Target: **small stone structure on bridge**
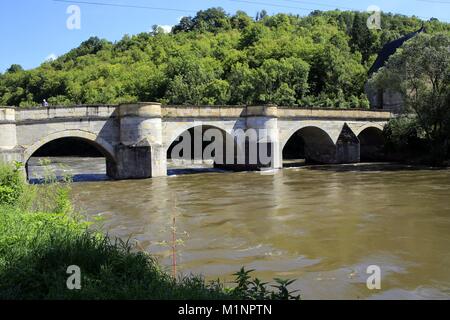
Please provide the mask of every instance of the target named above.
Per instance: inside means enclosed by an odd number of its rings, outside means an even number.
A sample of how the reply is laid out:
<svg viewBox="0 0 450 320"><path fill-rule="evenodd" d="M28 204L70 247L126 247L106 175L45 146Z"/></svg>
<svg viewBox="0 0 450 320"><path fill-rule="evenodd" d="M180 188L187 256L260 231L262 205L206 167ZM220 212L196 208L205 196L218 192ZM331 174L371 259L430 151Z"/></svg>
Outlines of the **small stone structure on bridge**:
<svg viewBox="0 0 450 320"><path fill-rule="evenodd" d="M270 106L173 106L150 102L144 103L113 105L86 105L62 107L55 106L31 108L0 107L0 161L19 161L26 164L29 159L39 148L57 139L74 138L84 141L96 147L106 158L108 176L115 179L147 178L167 175L167 151L182 133L195 127L202 126L220 129L226 136L233 137L233 132L240 130L245 132L251 129L264 130L269 134L267 142L270 146L271 168L281 168L286 145L296 146L295 138L300 137L303 144L305 159L321 163L352 163L359 162L363 152L373 156L379 148L374 141L379 141L383 127L392 116L391 112L382 110L328 109ZM226 163L222 166L233 168L234 163Z"/></svg>

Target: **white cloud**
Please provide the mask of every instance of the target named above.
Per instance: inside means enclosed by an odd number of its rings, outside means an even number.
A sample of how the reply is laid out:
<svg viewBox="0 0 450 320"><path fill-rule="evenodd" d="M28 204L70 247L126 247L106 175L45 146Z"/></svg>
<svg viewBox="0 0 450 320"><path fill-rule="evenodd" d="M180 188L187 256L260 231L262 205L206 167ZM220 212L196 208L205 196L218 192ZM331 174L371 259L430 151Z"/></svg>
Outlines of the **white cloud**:
<svg viewBox="0 0 450 320"><path fill-rule="evenodd" d="M46 62L51 61L53 61L57 59L57 55L53 53L52 53L46 57L44 61Z"/></svg>
<svg viewBox="0 0 450 320"><path fill-rule="evenodd" d="M159 25L159 27L163 29L165 33L170 33L172 29L173 25Z"/></svg>

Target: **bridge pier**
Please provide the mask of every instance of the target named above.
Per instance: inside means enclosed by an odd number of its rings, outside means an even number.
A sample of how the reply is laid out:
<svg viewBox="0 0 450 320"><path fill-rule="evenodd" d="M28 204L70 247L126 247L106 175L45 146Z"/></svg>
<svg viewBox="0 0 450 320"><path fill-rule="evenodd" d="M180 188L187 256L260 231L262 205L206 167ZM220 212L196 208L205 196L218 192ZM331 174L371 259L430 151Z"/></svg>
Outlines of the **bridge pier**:
<svg viewBox="0 0 450 320"><path fill-rule="evenodd" d="M1 107L0 110L0 161L2 162L23 161L23 150L17 146L17 141L16 116L16 112L15 108L11 107Z"/></svg>
<svg viewBox="0 0 450 320"><path fill-rule="evenodd" d="M246 116L247 134L248 140L246 141L245 150L246 161L250 161L250 167L256 167L256 169L268 168L275 169L282 168L282 151L279 136L277 113L277 106L269 105L264 106L248 106ZM252 144L257 147L253 148L252 149Z"/></svg>
<svg viewBox="0 0 450 320"><path fill-rule="evenodd" d="M359 140L352 131L347 124L344 124L342 130L336 143L336 163L342 164L349 163L355 163L360 162L360 142Z"/></svg>
<svg viewBox="0 0 450 320"><path fill-rule="evenodd" d="M151 177L151 147L143 145L141 146L136 145L128 146L123 144L119 144L114 147L116 161L115 163L111 161L107 161L107 175L112 178L117 180L130 179L138 179Z"/></svg>
<svg viewBox="0 0 450 320"><path fill-rule="evenodd" d="M152 147L151 168L151 176L153 177L157 177L166 176L167 174L167 157L166 148L161 144L157 144L159 145L155 145Z"/></svg>
<svg viewBox="0 0 450 320"><path fill-rule="evenodd" d="M15 108L11 107L2 107L0 110L0 163L10 163L16 161L23 162L23 149L17 146L17 139L16 116L16 112ZM26 177L26 169L23 165L22 169L24 177Z"/></svg>
<svg viewBox="0 0 450 320"><path fill-rule="evenodd" d="M158 103L139 103L135 104L123 104L119 106L118 112L120 127L120 143L116 145L114 149L115 155L115 163L109 161L107 167L107 175L115 179L136 179L147 178L166 175L167 168L166 161L166 157L162 143L162 132L161 105Z"/></svg>
<svg viewBox="0 0 450 320"><path fill-rule="evenodd" d="M17 144L16 124L15 115L15 109L11 107L0 108L0 149L5 150L9 150L14 149Z"/></svg>
<svg viewBox="0 0 450 320"><path fill-rule="evenodd" d="M360 162L360 143L358 138L354 134L348 126L345 123L335 143L328 139L324 139L323 134L321 136L315 132L309 135L310 140L305 142L304 147L305 159L313 163L326 164L343 164ZM314 137L314 139L310 138Z"/></svg>

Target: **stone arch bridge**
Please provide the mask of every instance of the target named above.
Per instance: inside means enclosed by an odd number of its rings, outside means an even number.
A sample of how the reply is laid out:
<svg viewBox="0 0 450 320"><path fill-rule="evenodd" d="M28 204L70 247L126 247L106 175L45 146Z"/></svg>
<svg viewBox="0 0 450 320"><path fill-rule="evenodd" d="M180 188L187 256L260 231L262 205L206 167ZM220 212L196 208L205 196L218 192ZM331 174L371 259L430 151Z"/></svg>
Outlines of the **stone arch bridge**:
<svg viewBox="0 0 450 320"><path fill-rule="evenodd" d="M389 111L303 108L271 106L173 106L154 103L136 103L116 105L83 105L79 106L26 108L0 107L0 160L27 162L30 157L43 146L57 139L74 138L92 145L102 152L106 159L108 176L115 179L147 178L167 175L167 151L180 134L197 126L218 128L228 136L232 136L233 132L239 129L245 132L251 129L264 129L268 133L269 155L271 159L270 168L282 168L283 157L288 155L287 149L295 150L298 142L304 150L304 157L314 162L327 163L358 163L363 155L376 156L383 127L392 116ZM234 163L226 163L223 165L233 167ZM251 168L262 167L257 164Z"/></svg>

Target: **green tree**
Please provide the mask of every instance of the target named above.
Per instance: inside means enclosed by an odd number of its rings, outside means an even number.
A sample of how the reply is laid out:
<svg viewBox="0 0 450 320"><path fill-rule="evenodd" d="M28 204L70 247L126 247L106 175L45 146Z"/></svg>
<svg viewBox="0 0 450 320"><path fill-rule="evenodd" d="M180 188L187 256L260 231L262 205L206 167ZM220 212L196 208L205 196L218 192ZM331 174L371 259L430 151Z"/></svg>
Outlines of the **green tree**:
<svg viewBox="0 0 450 320"><path fill-rule="evenodd" d="M258 102L280 104L286 104L290 105L294 104L306 94L308 89L307 81L308 77L309 65L299 58L287 58L279 61L272 59L267 59L259 69L258 67L254 80L255 86L259 95L257 98Z"/></svg>
<svg viewBox="0 0 450 320"><path fill-rule="evenodd" d="M230 84L231 90L231 94L230 103L239 105L244 104L250 104L254 101L255 89L253 81L256 72L252 69L250 69L247 63L242 63L238 62L232 66L230 72L228 76L228 81Z"/></svg>
<svg viewBox="0 0 450 320"><path fill-rule="evenodd" d="M364 62L368 60L370 56L373 51L374 43L376 38L373 31L369 30L366 23L367 23L368 14L356 12L355 15L350 35L351 37L350 44L354 52L359 51L361 54Z"/></svg>
<svg viewBox="0 0 450 320"><path fill-rule="evenodd" d="M243 31L240 42L241 47L245 48L246 47L250 46L256 43L264 37L267 36L268 31L266 27L264 25L257 23L249 25L247 28L246 27Z"/></svg>
<svg viewBox="0 0 450 320"><path fill-rule="evenodd" d="M202 10L198 12L194 18L187 17L183 17L178 25L174 27L174 32L195 30L203 32L207 31L210 32L217 32L223 30L227 30L231 28L230 19L227 13L221 8L217 7L218 8L210 8L206 10Z"/></svg>
<svg viewBox="0 0 450 320"><path fill-rule="evenodd" d="M194 26L194 21L193 23L192 17L186 16L181 18L179 23L178 24L174 26L173 31L175 33L183 32L187 32L192 30Z"/></svg>
<svg viewBox="0 0 450 320"><path fill-rule="evenodd" d="M208 89L211 94L211 86L214 86L213 83L217 84L216 80L221 78L223 71L220 64L217 60L210 58L198 59L186 56L184 59L173 59L169 66L169 75L171 72L174 76L170 82L165 97L168 101L171 101L176 104L198 104L209 103L213 100L217 99L219 97L208 97Z"/></svg>
<svg viewBox="0 0 450 320"><path fill-rule="evenodd" d="M380 70L374 77L372 81L378 88L387 88L398 91L402 94L406 111L411 113L417 118L417 124L424 134L424 138L428 141L434 158L439 161L448 156L450 135L450 38L449 34L440 33L435 35L421 34L408 41L388 61L385 67Z"/></svg>
<svg viewBox="0 0 450 320"><path fill-rule="evenodd" d="M17 64L13 64L5 71L8 73L14 73L23 71L23 69L21 65Z"/></svg>
<svg viewBox="0 0 450 320"><path fill-rule="evenodd" d="M0 101L1 105L30 106L40 105L44 98L52 104L115 103L126 101L151 100L175 104L199 103L214 104L252 104L266 102L292 105L305 104L312 106L345 107L368 106L364 91L368 68L374 60L379 49L386 43L419 28L422 22L418 18L382 13L382 30L370 31L366 25L367 14L350 11L316 11L304 17L290 14L277 14L270 16L264 11L259 12L256 21L240 10L231 16L219 7L200 11L192 17L183 17L170 33L163 33L159 28L134 35L126 35L120 40L114 43L95 37L90 38L57 59L30 70L24 70L16 64L0 75ZM426 23L427 31L434 34L438 32L450 34L450 24L432 20Z"/></svg>
<svg viewBox="0 0 450 320"><path fill-rule="evenodd" d="M252 18L242 11L237 11L235 15L232 16L230 21L231 25L233 28L241 30L247 27L253 23L253 22Z"/></svg>

